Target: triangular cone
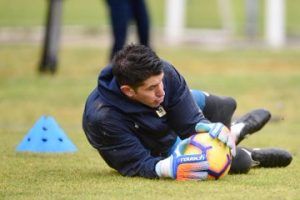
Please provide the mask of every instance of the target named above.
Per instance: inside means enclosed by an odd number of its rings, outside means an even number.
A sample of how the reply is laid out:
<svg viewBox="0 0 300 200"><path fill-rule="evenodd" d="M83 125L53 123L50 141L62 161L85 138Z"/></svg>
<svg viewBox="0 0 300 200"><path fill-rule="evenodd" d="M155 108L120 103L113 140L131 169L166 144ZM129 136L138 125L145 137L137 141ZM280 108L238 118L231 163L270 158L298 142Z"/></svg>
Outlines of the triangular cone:
<svg viewBox="0 0 300 200"><path fill-rule="evenodd" d="M53 117L49 116L42 116L34 125L27 134L15 150L19 151L38 152L44 153L43 152L57 153L70 152L78 151L76 147L67 136L64 132L59 126Z"/></svg>

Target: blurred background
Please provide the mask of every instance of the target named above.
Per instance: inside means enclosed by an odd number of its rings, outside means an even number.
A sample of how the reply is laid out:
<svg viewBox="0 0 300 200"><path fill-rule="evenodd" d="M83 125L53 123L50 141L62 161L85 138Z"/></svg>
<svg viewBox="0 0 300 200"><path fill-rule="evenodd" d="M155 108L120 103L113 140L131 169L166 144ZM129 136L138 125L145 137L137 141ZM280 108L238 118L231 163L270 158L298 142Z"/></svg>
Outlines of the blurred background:
<svg viewBox="0 0 300 200"><path fill-rule="evenodd" d="M272 8L266 8L269 3L273 8L276 1L283 5L282 9L275 10L272 15L275 17L275 26L282 26L282 36L276 36L284 40L281 45L294 47L299 45L300 35L299 12L300 2L289 0L277 0L273 1L267 0L213 0L208 2L204 0L182 0L178 1L170 0L147 0L146 2L148 7L151 25L151 42L156 46L164 42L186 44L209 48L236 47L241 45L260 46L269 44L267 37L272 37L267 35L268 24L272 23L268 14ZM104 0L88 0L84 1L76 0L53 0L61 2L62 6L62 15L61 19L62 27L62 43L91 45L108 46L111 38L110 33L110 23L108 11ZM0 0L0 43L6 43L33 42L40 43L43 39L46 20L50 0L30 0L26 1L18 0ZM282 17L284 22L279 22ZM134 29L133 25L129 30Z"/></svg>

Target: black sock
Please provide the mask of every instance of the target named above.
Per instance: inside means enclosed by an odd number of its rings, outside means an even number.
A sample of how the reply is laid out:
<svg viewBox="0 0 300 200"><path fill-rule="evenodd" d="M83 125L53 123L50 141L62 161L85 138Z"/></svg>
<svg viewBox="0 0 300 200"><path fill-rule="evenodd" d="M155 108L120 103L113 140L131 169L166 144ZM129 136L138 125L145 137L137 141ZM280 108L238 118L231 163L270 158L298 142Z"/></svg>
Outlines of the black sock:
<svg viewBox="0 0 300 200"><path fill-rule="evenodd" d="M208 95L210 96L205 96L205 106L203 110L203 113L206 118L212 122L220 122L227 126L230 130L231 123L231 119L236 108L236 102L233 98L229 97L224 97L213 95Z"/></svg>

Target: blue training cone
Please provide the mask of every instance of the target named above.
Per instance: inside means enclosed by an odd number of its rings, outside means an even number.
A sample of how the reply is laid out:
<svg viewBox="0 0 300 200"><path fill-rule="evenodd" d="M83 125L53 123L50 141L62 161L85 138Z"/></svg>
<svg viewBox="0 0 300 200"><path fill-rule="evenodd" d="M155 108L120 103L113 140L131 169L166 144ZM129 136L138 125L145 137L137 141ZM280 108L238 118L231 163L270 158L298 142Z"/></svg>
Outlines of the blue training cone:
<svg viewBox="0 0 300 200"><path fill-rule="evenodd" d="M34 125L27 134L15 150L19 151L23 151L41 153L56 153L73 152L78 151L76 147L67 136L64 132L59 126L53 117L49 116L42 116Z"/></svg>

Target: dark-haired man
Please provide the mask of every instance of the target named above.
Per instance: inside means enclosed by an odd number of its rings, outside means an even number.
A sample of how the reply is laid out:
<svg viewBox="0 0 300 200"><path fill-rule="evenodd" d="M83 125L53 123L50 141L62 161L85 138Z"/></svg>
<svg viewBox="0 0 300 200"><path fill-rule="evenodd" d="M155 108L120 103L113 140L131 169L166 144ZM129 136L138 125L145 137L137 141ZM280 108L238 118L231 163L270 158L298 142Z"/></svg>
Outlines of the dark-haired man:
<svg viewBox="0 0 300 200"><path fill-rule="evenodd" d="M83 128L91 145L96 148L107 164L125 176L140 176L149 178L166 177L182 180L192 179L203 180L207 178L207 170L209 163L202 157L198 155L184 155L180 151L192 135L204 132L208 132L213 138L217 138L231 149L232 156L237 155L232 164L232 172L247 172L252 164L260 162L270 163L274 156L279 157L278 161L271 166L284 166L289 164L291 157L288 152L276 149L272 149L266 156L264 151L255 151L255 153L263 152L262 156L264 159L253 161L251 149L244 149L238 148L236 154L236 145L246 136L262 128L270 118L270 113L262 109L255 110L247 114L231 126L231 118L236 108L236 101L229 97L220 97L199 91L190 91L184 79L171 64L160 59L150 48L140 45L129 45L119 52L108 66L102 70L99 76L97 88L93 90L87 100L83 117ZM183 155L186 159L179 159Z"/></svg>

